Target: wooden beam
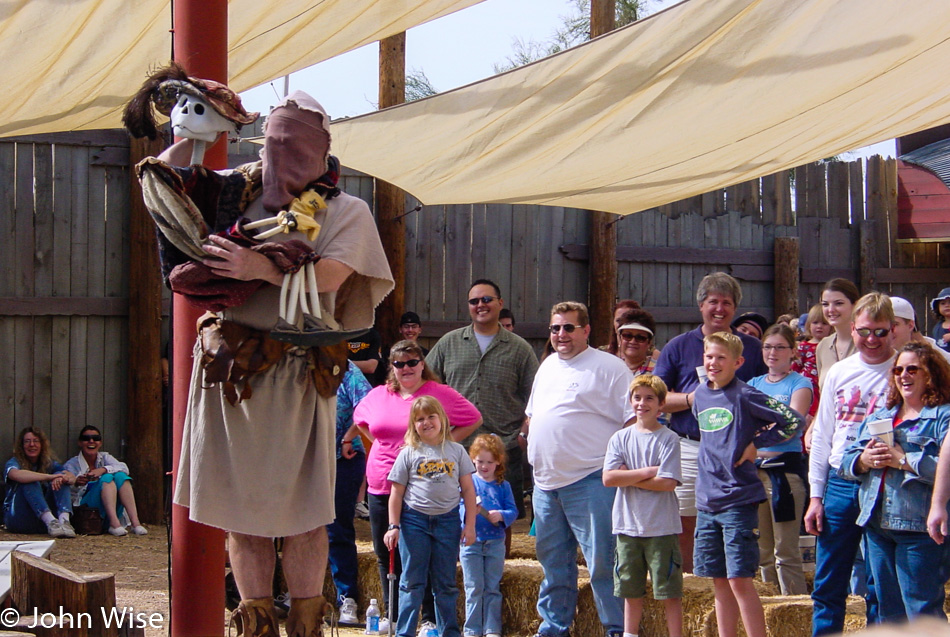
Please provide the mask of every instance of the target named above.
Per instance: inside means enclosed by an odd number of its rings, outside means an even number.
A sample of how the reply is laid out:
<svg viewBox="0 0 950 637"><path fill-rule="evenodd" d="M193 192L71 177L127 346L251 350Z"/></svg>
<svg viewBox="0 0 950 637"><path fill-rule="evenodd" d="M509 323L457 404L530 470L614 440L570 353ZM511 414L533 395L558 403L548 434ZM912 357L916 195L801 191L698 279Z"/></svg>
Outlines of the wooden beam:
<svg viewBox="0 0 950 637"><path fill-rule="evenodd" d="M616 260L621 262L644 263L694 264L705 265L717 264L722 265L762 265L771 266L774 262L774 253L766 250L748 250L701 248L689 248L678 246L619 246L616 250ZM566 244L558 248L569 260L584 261L589 259L589 246L581 244Z"/></svg>
<svg viewBox="0 0 950 637"><path fill-rule="evenodd" d="M126 316L129 312L129 299L120 297L0 297L0 316Z"/></svg>
<svg viewBox="0 0 950 637"><path fill-rule="evenodd" d="M162 316L162 281L154 223L144 203L140 185L134 170L130 170L130 236L128 330L129 351L134 353L134 363L129 365L127 438L129 443L127 461L134 477L136 501L139 517L146 523L157 524L162 521L164 512L163 494L164 490L162 399L161 338ZM162 151L163 140L144 140L132 140L129 152L129 164L134 166L145 157L157 155Z"/></svg>
<svg viewBox="0 0 950 637"><path fill-rule="evenodd" d="M612 308L617 298L617 282L618 270L616 258L617 240L615 221L618 216L600 211L590 211L590 240L591 250L589 268L589 287L588 300L591 329L590 342L595 345L606 344L613 326ZM615 27L615 0L590 0L590 35L592 39L612 31Z"/></svg>
<svg viewBox="0 0 950 637"><path fill-rule="evenodd" d="M774 241L774 311L776 316L789 313L798 315L799 279L799 242L797 237L776 237Z"/></svg>
<svg viewBox="0 0 950 637"><path fill-rule="evenodd" d="M406 250L404 217L406 196L404 191L387 182L377 179L375 187L376 201L376 215L380 238L392 272L395 285L394 289L381 303L376 314L376 326L385 347L392 343L397 330L399 318L404 311L405 303ZM405 71L406 33L402 32L379 41L379 109L405 103Z"/></svg>
<svg viewBox="0 0 950 637"><path fill-rule="evenodd" d="M113 624L107 627L100 609L112 609L116 606L115 577L112 573L77 574L48 560L15 550L11 557L11 599L17 608L30 612L35 608L38 613L52 613L57 617L62 614L73 619L76 625L62 627L69 628L68 632L52 632L48 634L67 634L74 637L90 637L95 636L118 637L118 628Z"/></svg>

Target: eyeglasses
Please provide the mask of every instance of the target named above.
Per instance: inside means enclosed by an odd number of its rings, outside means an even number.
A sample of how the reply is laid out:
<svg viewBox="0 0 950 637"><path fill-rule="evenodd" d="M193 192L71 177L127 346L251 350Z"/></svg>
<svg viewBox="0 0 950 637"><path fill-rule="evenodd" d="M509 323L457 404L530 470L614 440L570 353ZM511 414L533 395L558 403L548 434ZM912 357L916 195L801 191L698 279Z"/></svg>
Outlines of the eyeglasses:
<svg viewBox="0 0 950 637"><path fill-rule="evenodd" d="M792 349L791 347L784 345L763 345L762 348L763 351L779 351L779 352Z"/></svg>
<svg viewBox="0 0 950 637"><path fill-rule="evenodd" d="M855 332L862 338L866 338L872 334L878 338L884 338L891 332L891 328L855 328Z"/></svg>
<svg viewBox="0 0 950 637"><path fill-rule="evenodd" d="M101 435L95 434L96 435L87 434L79 436L79 440L83 442L96 441L101 441L102 439Z"/></svg>
<svg viewBox="0 0 950 637"><path fill-rule="evenodd" d="M584 327L580 325L568 324L553 324L555 325L550 325L549 329L552 334L558 334L563 328L563 331L569 334L574 332L576 329Z"/></svg>
<svg viewBox="0 0 950 637"><path fill-rule="evenodd" d="M909 376L915 376L921 369L918 365L907 365L906 367L902 366L897 366L893 367L891 371L894 376L900 376L906 371Z"/></svg>
<svg viewBox="0 0 950 637"><path fill-rule="evenodd" d="M34 445L41 446L42 442L38 439L24 439L23 441L23 445L26 446L32 446Z"/></svg>
<svg viewBox="0 0 950 637"><path fill-rule="evenodd" d="M482 296L468 299L469 305L473 306L477 306L480 302L487 305L499 297L489 296Z"/></svg>
<svg viewBox="0 0 950 637"><path fill-rule="evenodd" d="M405 361L393 361L392 364L394 368L398 369L402 369L408 365L410 368L414 368L419 365L422 361L419 359L412 359Z"/></svg>
<svg viewBox="0 0 950 637"><path fill-rule="evenodd" d="M632 340L638 343L644 343L649 341L650 337L646 335L640 334L635 334L627 332L620 333L621 340L626 341L630 341Z"/></svg>

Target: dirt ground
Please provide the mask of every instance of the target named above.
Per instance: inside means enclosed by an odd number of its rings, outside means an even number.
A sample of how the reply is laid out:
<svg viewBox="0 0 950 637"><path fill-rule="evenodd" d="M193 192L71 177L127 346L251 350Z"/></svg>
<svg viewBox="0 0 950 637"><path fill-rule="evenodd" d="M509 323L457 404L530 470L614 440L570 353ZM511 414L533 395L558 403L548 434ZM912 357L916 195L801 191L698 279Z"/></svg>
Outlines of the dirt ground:
<svg viewBox="0 0 950 637"><path fill-rule="evenodd" d="M147 536L127 536L118 538L107 534L96 536L80 536L74 539L58 539L49 557L50 560L77 573L98 572L115 572L117 607L122 608L135 608L134 612L159 613L167 620L169 616L168 572L169 558L169 541L166 526L146 525L149 531ZM524 521L517 521L512 548L513 557L534 557L534 541L527 534L528 524ZM362 520L356 520L359 551L371 551L369 524ZM50 539L46 536L35 536L12 534L0 529L0 541L34 541ZM364 634L362 629L340 627L340 636L351 637ZM166 629L160 630L146 629L146 637L160 637L168 634ZM225 612L223 621L225 626L224 634L228 635L227 620L229 613Z"/></svg>

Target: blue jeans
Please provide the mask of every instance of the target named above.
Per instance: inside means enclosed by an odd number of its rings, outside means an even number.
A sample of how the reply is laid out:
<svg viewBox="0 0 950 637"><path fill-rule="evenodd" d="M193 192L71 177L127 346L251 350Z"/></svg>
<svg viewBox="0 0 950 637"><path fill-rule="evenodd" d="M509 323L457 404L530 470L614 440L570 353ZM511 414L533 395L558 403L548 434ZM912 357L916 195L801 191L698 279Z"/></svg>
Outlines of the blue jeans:
<svg viewBox="0 0 950 637"><path fill-rule="evenodd" d="M477 541L471 546L461 546L460 559L463 571L466 600L466 617L464 629L465 635L480 637L487 634L502 634L502 598L500 587L505 561L505 539Z"/></svg>
<svg viewBox="0 0 950 637"><path fill-rule="evenodd" d="M358 599L357 575L359 571L357 558L356 537L354 523L356 501L365 471L365 454L358 453L352 459L338 458L336 464L335 511L336 518L327 528L329 543L329 564L338 597Z"/></svg>
<svg viewBox="0 0 950 637"><path fill-rule="evenodd" d="M56 517L65 512L72 513L70 488L65 485L58 490L53 492L49 482L34 482L10 484L10 488L16 488L10 507L4 513L4 523L8 531L14 533L37 534L47 534L47 528L40 518L43 513L49 511Z"/></svg>
<svg viewBox="0 0 950 637"><path fill-rule="evenodd" d="M435 600L435 612L438 634L442 637L460 637L456 608L458 593L456 582L456 566L458 559L461 534L461 527L458 507L449 512L439 515L427 515L404 505L400 521L399 548L403 568L400 580L399 611L395 633L401 637L415 637L420 607L423 600L427 579L432 588Z"/></svg>
<svg viewBox="0 0 950 637"><path fill-rule="evenodd" d="M103 528L109 527L108 516L101 498L102 485L111 482L115 484L117 495L119 490L126 481L131 480L130 476L123 472L119 471L111 474L109 473L104 474L97 480L88 483L86 490L81 500L80 504L98 509L103 519ZM116 496L116 515L121 522L125 509Z"/></svg>
<svg viewBox="0 0 950 637"><path fill-rule="evenodd" d="M944 586L948 576L947 563L948 545L938 545L924 532L886 530L879 528L873 520L867 527L865 537L868 549L868 563L879 598L879 608L878 621L883 622L901 622L913 619L921 615L931 615L947 621L947 617L943 609L945 595Z"/></svg>
<svg viewBox="0 0 950 637"><path fill-rule="evenodd" d="M824 508L823 530L816 542L816 565L813 598L813 625L812 630L814 637L843 632L850 579L863 531L856 523L860 510L858 494L859 483L844 480L833 474L829 475L823 500ZM868 577L868 594L866 599L869 619L869 624L876 615L876 597L872 583Z"/></svg>
<svg viewBox="0 0 950 637"><path fill-rule="evenodd" d="M558 489L547 491L535 487L533 499L536 527L536 555L543 568L544 576L540 587L537 609L542 620L538 633L547 637L566 637L576 612L578 588L577 584L578 570L575 551L580 546L589 570L591 587L600 620L607 630L623 630L623 601L613 595L613 566L615 539L612 533L611 512L616 489L603 486L602 472L598 470L574 483Z"/></svg>

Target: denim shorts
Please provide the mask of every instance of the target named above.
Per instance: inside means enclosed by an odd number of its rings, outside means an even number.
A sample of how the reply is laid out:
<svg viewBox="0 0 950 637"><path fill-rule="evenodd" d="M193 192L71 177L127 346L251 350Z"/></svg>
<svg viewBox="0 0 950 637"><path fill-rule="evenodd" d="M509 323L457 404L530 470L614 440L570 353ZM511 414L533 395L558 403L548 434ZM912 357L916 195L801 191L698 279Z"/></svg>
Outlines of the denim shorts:
<svg viewBox="0 0 950 637"><path fill-rule="evenodd" d="M758 502L733 507L717 512L699 511L696 524L694 547L694 572L697 576L717 578L740 578L755 577L759 567L758 526Z"/></svg>

